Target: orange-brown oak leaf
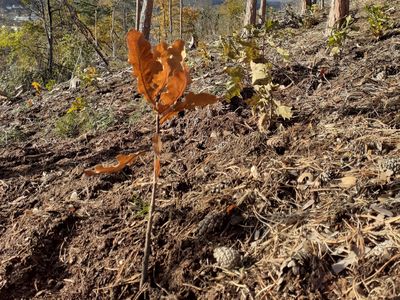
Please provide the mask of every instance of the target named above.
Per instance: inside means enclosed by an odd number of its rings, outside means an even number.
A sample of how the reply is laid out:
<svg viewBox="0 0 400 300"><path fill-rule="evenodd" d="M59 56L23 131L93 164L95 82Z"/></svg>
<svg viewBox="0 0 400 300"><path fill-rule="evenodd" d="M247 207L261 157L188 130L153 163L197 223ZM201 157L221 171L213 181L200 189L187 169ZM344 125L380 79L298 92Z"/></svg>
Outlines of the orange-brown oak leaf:
<svg viewBox="0 0 400 300"><path fill-rule="evenodd" d="M160 99L162 105L164 106L164 110L175 103L183 94L189 83L189 73L187 67L182 70L175 70L173 74L168 79L166 90L165 92L161 94ZM163 111L161 107L159 111L161 112Z"/></svg>
<svg viewBox="0 0 400 300"><path fill-rule="evenodd" d="M202 93L196 94L190 92L183 101L179 102L172 106L163 113L160 120L160 124L161 124L170 119L176 115L181 111L185 110L185 109L189 110L193 110L197 107L203 107L213 103L217 102L218 98L214 95L206 93Z"/></svg>
<svg viewBox="0 0 400 300"><path fill-rule="evenodd" d="M124 167L129 166L141 155L144 153L142 152L137 152L139 153L127 154L120 154L116 156L116 160L119 162L115 165L110 166L98 165L97 165L91 169L87 169L83 171L86 176L91 176L101 174L109 174L118 173L122 171Z"/></svg>
<svg viewBox="0 0 400 300"><path fill-rule="evenodd" d="M185 42L182 40L176 40L168 49L168 53L169 57L167 62L170 70L170 72L164 92L160 95L159 112L161 113L167 109L177 101L183 94L185 90L190 83L191 82L189 74L189 70L184 62L186 56L185 47Z"/></svg>
<svg viewBox="0 0 400 300"><path fill-rule="evenodd" d="M156 98L160 92L165 86L169 74L169 70L166 66L169 64L162 63L163 59L167 60L168 56L165 54L166 50L166 44L162 43L155 48L155 54L152 52L151 45L144 37L142 33L135 30L130 30L127 35L128 57L129 62L133 67L133 75L137 78L138 92L143 94L148 102L152 104L154 109L156 105Z"/></svg>
<svg viewBox="0 0 400 300"><path fill-rule="evenodd" d="M169 54L169 58L168 63L173 71L181 71L185 69L184 59L186 58L185 43L183 40L176 40L168 49Z"/></svg>
<svg viewBox="0 0 400 300"><path fill-rule="evenodd" d="M163 68L162 72L160 72L154 75L154 77L153 81L156 82L158 86L154 93L156 97L158 95L159 95L161 91L165 88L167 83L168 77L171 71L171 69L168 63L168 62L170 55L168 49L168 45L164 42L159 43L161 44L156 45L153 49L153 55L154 59L162 64Z"/></svg>

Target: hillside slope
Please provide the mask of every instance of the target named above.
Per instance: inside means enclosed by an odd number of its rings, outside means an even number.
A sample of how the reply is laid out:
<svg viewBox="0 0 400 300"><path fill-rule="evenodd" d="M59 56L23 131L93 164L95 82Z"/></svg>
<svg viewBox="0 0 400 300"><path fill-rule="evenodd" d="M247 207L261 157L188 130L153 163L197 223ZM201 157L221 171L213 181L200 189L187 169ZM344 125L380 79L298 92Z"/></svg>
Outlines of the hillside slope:
<svg viewBox="0 0 400 300"><path fill-rule="evenodd" d="M364 12L354 10L360 30L352 32L339 59L326 55L322 22L311 29L295 29L285 43L293 58L289 64L276 63L273 70L274 81L287 87L273 96L295 109L292 120L280 120L266 134L257 131L257 119L247 106L224 103L184 114L162 127L163 155L152 248L149 294L151 299L397 299L400 293L400 29L397 24L383 39L376 40L369 34ZM58 85L53 91L0 101L0 299L137 299L147 211L151 190L152 155L150 149L153 126L151 113L135 91L136 84L127 68L99 79L96 84L73 90L66 84ZM206 63L190 51L194 91L206 90L222 96L225 88L224 63L210 45L214 59ZM104 162L112 163L117 154L146 151L145 155L121 174L96 177L84 177L83 169ZM217 247L226 247L239 255L228 269L218 266L213 254ZM72 102L84 98L86 109L71 125L65 115ZM391 1L393 19L400 20L400 1ZM322 67L326 78L318 77Z"/></svg>

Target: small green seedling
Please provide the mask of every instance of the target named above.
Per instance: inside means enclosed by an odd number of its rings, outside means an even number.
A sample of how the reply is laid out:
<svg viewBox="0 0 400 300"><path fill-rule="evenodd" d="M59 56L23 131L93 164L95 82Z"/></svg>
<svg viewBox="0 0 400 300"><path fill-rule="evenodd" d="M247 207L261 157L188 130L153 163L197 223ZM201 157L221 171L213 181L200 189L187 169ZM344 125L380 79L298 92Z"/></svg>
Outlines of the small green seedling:
<svg viewBox="0 0 400 300"><path fill-rule="evenodd" d="M388 30L392 28L393 26L393 22L387 12L387 7L382 5L376 4L374 5L366 5L365 9L368 15L368 22L370 26L370 29L373 35L378 39L383 36L386 32Z"/></svg>

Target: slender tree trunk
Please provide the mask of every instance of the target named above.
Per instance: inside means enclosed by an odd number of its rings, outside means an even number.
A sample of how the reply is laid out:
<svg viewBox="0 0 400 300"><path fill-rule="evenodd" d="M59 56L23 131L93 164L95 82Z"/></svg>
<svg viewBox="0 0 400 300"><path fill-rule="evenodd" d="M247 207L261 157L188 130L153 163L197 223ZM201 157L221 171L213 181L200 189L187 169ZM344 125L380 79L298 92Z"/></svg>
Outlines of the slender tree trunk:
<svg viewBox="0 0 400 300"><path fill-rule="evenodd" d="M110 38L112 46L112 57L115 58L116 52L116 44L114 36L115 17L115 7L113 4L111 16L111 21Z"/></svg>
<svg viewBox="0 0 400 300"><path fill-rule="evenodd" d="M247 0L246 11L244 23L244 26L251 25L255 25L256 23L256 2L258 1L254 0Z"/></svg>
<svg viewBox="0 0 400 300"><path fill-rule="evenodd" d="M94 22L94 41L96 46L98 46L97 31L97 20L98 8L97 5L95 9Z"/></svg>
<svg viewBox="0 0 400 300"><path fill-rule="evenodd" d="M161 5L163 14L163 18L162 35L162 39L165 41L169 40L168 39L167 22L167 9L164 2L161 3ZM161 27L160 30L161 32Z"/></svg>
<svg viewBox="0 0 400 300"><path fill-rule="evenodd" d="M168 3L168 7L169 23L169 39L171 43L173 39L173 26L172 19L173 21L172 10L172 0L169 0Z"/></svg>
<svg viewBox="0 0 400 300"><path fill-rule="evenodd" d="M265 22L266 14L267 0L261 0L260 13L259 11L260 17L260 23L262 26Z"/></svg>
<svg viewBox="0 0 400 300"><path fill-rule="evenodd" d="M127 33L128 32L128 28L127 19L128 11L126 6L126 2L123 2L123 25L124 33Z"/></svg>
<svg viewBox="0 0 400 300"><path fill-rule="evenodd" d="M310 0L302 0L301 13L301 14L305 14L310 8L312 4L312 1Z"/></svg>
<svg viewBox="0 0 400 300"><path fill-rule="evenodd" d="M320 0L320 6L322 10L325 6L325 1L324 0Z"/></svg>
<svg viewBox="0 0 400 300"><path fill-rule="evenodd" d="M139 29L143 34L146 39L149 40L151 27L151 22L153 6L153 0L143 0L142 8L141 12L140 27Z"/></svg>
<svg viewBox="0 0 400 300"><path fill-rule="evenodd" d="M53 71L54 58L53 57L53 48L54 43L53 36L53 21L50 0L46 0L46 7L47 21L48 19L47 23L45 17L45 27L47 35L48 47L48 60L47 73L48 78L51 78Z"/></svg>
<svg viewBox="0 0 400 300"><path fill-rule="evenodd" d="M345 18L348 16L349 12L349 0L332 0L332 2L328 19L327 26L327 34L329 35L332 29L336 26L341 26Z"/></svg>
<svg viewBox="0 0 400 300"><path fill-rule="evenodd" d="M141 0L136 0L136 9L135 24L135 28L138 32L140 27L140 22L141 8L142 8L141 4Z"/></svg>
<svg viewBox="0 0 400 300"><path fill-rule="evenodd" d="M182 25L183 17L183 0L180 0L179 5L180 3L179 12L179 27L180 39L184 38L183 37L182 29L183 23Z"/></svg>

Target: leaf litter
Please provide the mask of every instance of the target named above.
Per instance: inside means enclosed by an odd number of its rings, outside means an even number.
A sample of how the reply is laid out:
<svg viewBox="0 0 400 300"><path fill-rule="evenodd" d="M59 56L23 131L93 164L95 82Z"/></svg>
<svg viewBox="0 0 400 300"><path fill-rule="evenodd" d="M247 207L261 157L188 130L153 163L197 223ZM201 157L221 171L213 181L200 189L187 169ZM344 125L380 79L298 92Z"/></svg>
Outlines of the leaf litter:
<svg viewBox="0 0 400 300"><path fill-rule="evenodd" d="M287 85L283 72L294 81L291 87L276 92L277 99L294 107L292 120L277 120L281 125L264 132L257 131L257 120L246 106L226 104L181 114L163 125L163 171L160 175L160 205L154 217L150 294L151 298L247 299L395 299L400 293L400 181L397 162L400 155L399 101L400 59L398 35L376 42L363 31L355 33L338 61L321 53L322 25L287 39L296 62L271 70L276 82ZM28 98L1 100L0 119L2 125L14 123L27 133L25 140L11 142L0 151L0 299L63 299L133 299L138 292L147 207L151 183L151 118L145 114L126 127L127 115L142 109L139 101L131 103L135 85L127 69L102 79L97 90L78 90L72 98L63 86L54 93L37 95L27 112L15 111L16 106ZM52 134L53 117L69 109L71 101L81 95L88 101L114 110L117 122L102 132L90 131L83 135L66 140ZM214 70L224 68L215 52L216 59L206 68L199 59L194 63L192 89L197 92L208 91L218 93L224 85L224 74ZM121 152L131 153L146 152L121 173L95 177L82 177L83 169L114 158ZM219 263L213 254L223 249L224 257L234 257L235 263ZM327 81L318 82L319 67L323 64Z"/></svg>

